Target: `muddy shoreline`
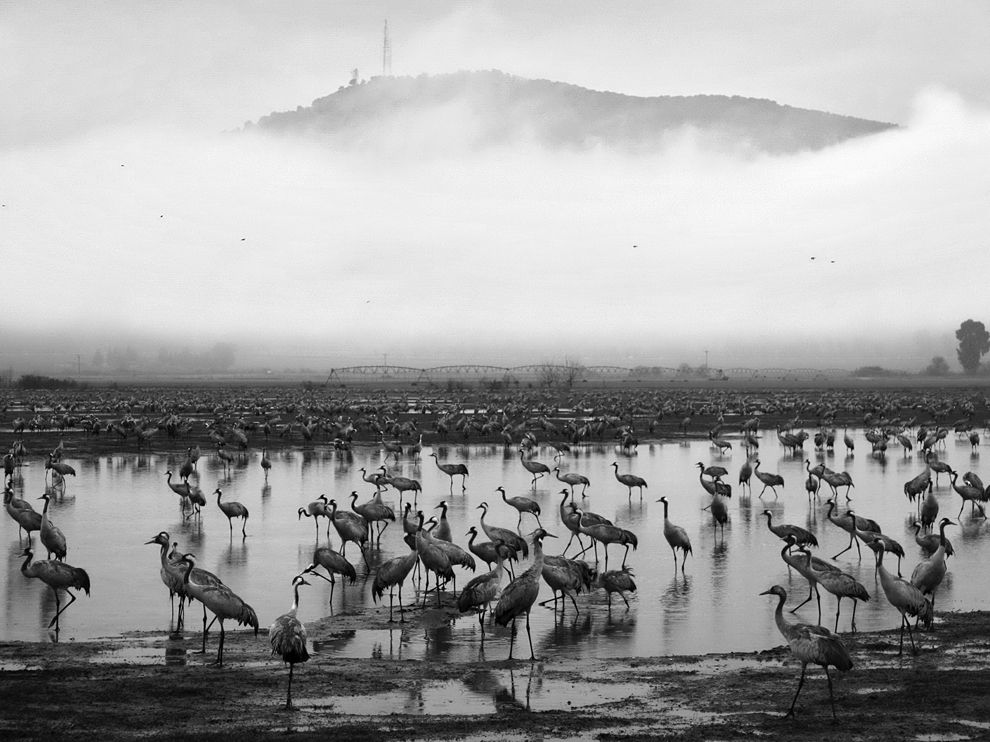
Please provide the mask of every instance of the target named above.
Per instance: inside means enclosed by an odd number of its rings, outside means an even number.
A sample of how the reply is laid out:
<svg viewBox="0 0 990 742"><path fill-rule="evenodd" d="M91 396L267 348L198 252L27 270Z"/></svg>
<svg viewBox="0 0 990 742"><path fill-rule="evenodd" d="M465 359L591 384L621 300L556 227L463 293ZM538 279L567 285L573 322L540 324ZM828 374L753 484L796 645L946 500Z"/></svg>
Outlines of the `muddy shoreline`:
<svg viewBox="0 0 990 742"><path fill-rule="evenodd" d="M490 740L555 739L634 740L660 738L695 740L763 736L790 740L979 739L990 735L990 613L972 612L941 615L934 631L922 634L919 654L898 656L896 630L845 636L856 666L834 680L839 720L833 724L823 672L811 667L793 719L784 718L801 670L783 646L765 652L678 657L507 660L502 655L466 662L338 658L317 648L336 633L368 624L360 615L324 619L308 627L316 650L309 662L296 667L294 686L295 711L283 711L288 668L269 654L266 632L229 631L223 667L212 666L216 637L211 634L206 656L198 654L201 633L188 629L180 639L152 632L89 642L0 644L0 736L6 739L127 739L150 737L213 739L260 737L324 738L328 732L347 740L410 739ZM409 616L408 629L417 630L438 617L434 612Z"/></svg>

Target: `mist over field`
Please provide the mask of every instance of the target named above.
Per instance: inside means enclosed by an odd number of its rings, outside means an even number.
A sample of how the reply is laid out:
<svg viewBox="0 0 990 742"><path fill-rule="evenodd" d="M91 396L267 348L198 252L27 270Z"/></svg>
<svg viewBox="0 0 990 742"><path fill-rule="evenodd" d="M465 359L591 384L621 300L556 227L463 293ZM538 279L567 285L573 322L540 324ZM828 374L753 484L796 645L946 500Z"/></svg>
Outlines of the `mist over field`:
<svg viewBox="0 0 990 742"><path fill-rule="evenodd" d="M452 363L511 365L549 361L630 366L701 364L708 350L711 366L851 368L871 363L917 372L936 354L955 362L955 330L965 318L984 320L990 175L980 154L990 151L990 111L965 77L958 90L917 76L899 119L835 104L837 91L823 86L820 107L809 93L776 102L889 121L898 127L814 149L758 147L691 125L671 127L644 149L602 139L548 147L544 118L518 119L510 134L492 137L499 101L489 110L456 94L444 105L351 128L335 139L243 125L246 101L227 86L212 109L194 84L180 98L173 83L161 77L161 95L190 109L169 109L147 90L127 108L107 95L122 85L91 51L82 56L85 68L98 71L86 93L72 94L64 62L44 69L59 80L65 108L39 96L28 100L37 107L1 115L3 179L0 218L4 303L0 367L83 365L95 352L129 346L144 355L207 351L219 343L235 346L237 366L326 368L381 362L422 367ZM451 12L434 23L415 23L404 43L421 70L436 69L421 56L431 43L471 38L482 20L504 30L520 20L520 10ZM247 119L256 123L272 110L308 107L298 86L276 91L272 70L288 73L268 52ZM596 88L643 94L644 80L632 74ZM25 53L55 41L33 27L16 39ZM594 87L602 72L583 67L564 82ZM202 85L217 92L234 70L222 67ZM750 84L729 78L726 94L753 93ZM30 72L26 63L0 77L0 84ZM516 69L538 67L539 57L520 55ZM118 74L153 80L139 67ZM190 76L192 66L175 57L176 69ZM139 56L137 37L124 50ZM493 64L506 57L490 48ZM334 90L320 82L321 97Z"/></svg>

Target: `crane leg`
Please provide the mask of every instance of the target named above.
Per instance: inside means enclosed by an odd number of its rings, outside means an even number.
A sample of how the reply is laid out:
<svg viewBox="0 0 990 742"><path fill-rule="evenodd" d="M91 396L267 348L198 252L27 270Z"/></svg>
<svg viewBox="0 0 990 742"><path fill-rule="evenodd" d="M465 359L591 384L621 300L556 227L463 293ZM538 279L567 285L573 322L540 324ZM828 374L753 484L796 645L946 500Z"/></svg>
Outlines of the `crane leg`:
<svg viewBox="0 0 990 742"><path fill-rule="evenodd" d="M795 708L796 702L802 688L805 677L806 668L806 664L802 666L802 674L801 674L798 687L790 708L785 717L786 718L794 715Z"/></svg>
<svg viewBox="0 0 990 742"><path fill-rule="evenodd" d="M245 516L242 522L242 535L245 539L246 537L246 528L247 516ZM291 664L290 667L291 669Z"/></svg>
<svg viewBox="0 0 990 742"><path fill-rule="evenodd" d="M625 603L627 612L629 611L630 607L629 602L621 591L619 593L624 602Z"/></svg>
<svg viewBox="0 0 990 742"><path fill-rule="evenodd" d="M531 661L536 661L535 653L533 649L531 634L530 625L529 615L529 611L527 609L526 618L526 626L527 634L531 651Z"/></svg>
<svg viewBox="0 0 990 742"><path fill-rule="evenodd" d="M570 598L574 607L576 615L577 614L579 614L579 609L576 603L576 601L573 595L569 595Z"/></svg>
<svg viewBox="0 0 990 742"><path fill-rule="evenodd" d="M510 646L508 659L511 660L512 658L514 641L516 633L516 626L515 619L513 619L510 634Z"/></svg>
<svg viewBox="0 0 990 742"><path fill-rule="evenodd" d="M824 667L828 684L829 689L830 701L831 706L833 715L833 722L837 721L834 698L832 683L830 675L828 670L828 666L826 664Z"/></svg>
<svg viewBox="0 0 990 742"><path fill-rule="evenodd" d="M832 557L832 559L836 559L840 555L851 549L855 540L855 534L851 534L850 538L850 542L846 548L842 550Z"/></svg>
<svg viewBox="0 0 990 742"><path fill-rule="evenodd" d="M286 706L285 708L288 710L293 708L291 700L291 688L293 675L294 663L290 663L290 671L289 675L288 684Z"/></svg>
<svg viewBox="0 0 990 742"><path fill-rule="evenodd" d="M220 637L219 641L218 654L216 664L218 665L222 665L223 659L223 651L224 647L225 633L224 624L222 620L220 622Z"/></svg>
<svg viewBox="0 0 990 742"><path fill-rule="evenodd" d="M835 623L834 632L838 633L838 625L841 607L841 597L838 597L837 602L837 609ZM855 605L855 599L854 601L854 607Z"/></svg>
<svg viewBox="0 0 990 742"><path fill-rule="evenodd" d="M51 627L52 623L56 623L59 616L76 600L76 596L66 589L66 593L69 597L69 601L64 606L59 609L58 606L58 601L57 592L56 590L57 612L51 623L49 624L49 628Z"/></svg>
<svg viewBox="0 0 990 742"><path fill-rule="evenodd" d="M789 612L793 614L804 605L811 600L814 594L814 584L809 581L809 594L807 598L799 604L790 610Z"/></svg>

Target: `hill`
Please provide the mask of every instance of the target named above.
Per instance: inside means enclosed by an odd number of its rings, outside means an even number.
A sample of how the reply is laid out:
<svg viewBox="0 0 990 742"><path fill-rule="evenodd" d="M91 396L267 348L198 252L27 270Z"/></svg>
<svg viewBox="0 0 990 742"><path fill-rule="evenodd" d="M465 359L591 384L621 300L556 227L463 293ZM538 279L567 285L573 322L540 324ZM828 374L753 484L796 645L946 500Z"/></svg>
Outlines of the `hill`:
<svg viewBox="0 0 990 742"><path fill-rule="evenodd" d="M584 150L602 148L637 153L657 151L673 138L688 133L706 146L780 154L819 149L853 138L890 129L892 124L782 105L770 100L716 95L638 97L611 92L590 90L573 84L522 78L494 70L413 77L376 77L366 82L356 82L294 111L275 112L244 128L313 139L338 147L376 147L395 143L405 148L441 150L532 143L552 149Z"/></svg>

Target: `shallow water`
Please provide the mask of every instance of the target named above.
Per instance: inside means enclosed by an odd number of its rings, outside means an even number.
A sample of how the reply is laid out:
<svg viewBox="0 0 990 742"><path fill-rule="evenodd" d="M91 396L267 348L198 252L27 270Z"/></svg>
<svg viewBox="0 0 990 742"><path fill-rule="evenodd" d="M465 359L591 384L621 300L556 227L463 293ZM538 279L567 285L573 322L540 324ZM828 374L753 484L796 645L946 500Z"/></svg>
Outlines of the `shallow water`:
<svg viewBox="0 0 990 742"><path fill-rule="evenodd" d="M639 549L628 554L638 587L628 612L617 595L609 613L602 590L577 599L581 612L576 621L570 601L563 621L548 608L534 608L531 625L537 655L586 657L641 656L762 649L782 643L773 621L774 598L758 594L777 582L799 601L808 594L805 581L789 574L780 557L781 542L768 531L762 509L771 508L775 522L792 522L812 530L822 543L817 555L829 557L848 545L848 535L826 519L825 494L809 502L803 487L805 457L784 453L772 432L761 438L761 469L782 474L786 483L777 499L770 493L742 497L735 480L745 456L736 440L732 452L721 457L705 440L642 444L634 456L622 456L610 445L589 446L562 459L561 469L585 474L592 482L581 505L638 534ZM169 630L169 597L159 578L159 547L144 544L163 529L256 609L263 627L291 605L290 578L309 563L317 536L312 519L297 519L296 510L325 492L347 508L352 489L366 502L373 490L357 469L379 467L384 455L376 448L361 448L348 455L319 448L271 454L273 467L265 480L258 452L247 453L228 471L210 454L199 461L200 486L206 494L222 485L225 500L241 501L251 512L245 540L236 521L233 536L212 496L199 521L182 519L178 498L165 484L165 472L182 464L179 456L138 453L65 460L77 470L51 504L51 518L67 536L68 562L90 572L92 597L81 596L61 618L61 641L107 637L133 630ZM455 541L466 548L468 526L478 524L480 501L490 503L488 523L514 528L518 516L494 491L500 484L511 495L527 495L541 503L543 527L561 538L547 540L547 553L560 553L569 535L557 515L562 483L543 477L534 490L516 452L496 446L449 446L425 447L421 462L402 459L391 471L421 480L420 508L429 513L445 498ZM903 483L925 469L921 455L872 457L866 441L858 436L856 456L817 453L808 440L805 456L853 477L852 504L859 514L876 519L908 552L902 571L908 575L921 556L908 527L916 509L902 495ZM477 617L468 615L440 628L361 629L337 633L316 649L341 656L469 659L505 657L509 630L490 627L482 650ZM56 605L50 588L21 574L17 525L4 515L7 562L0 573L1 640L45 640ZM973 518L967 505L960 526L947 531L957 550L936 600L936 610L987 609L990 602L980 567L990 559L987 521ZM873 554L863 547L862 561L854 549L840 556L837 563L864 584L874 598L856 609L859 630L897 627L900 616L887 604L875 578ZM710 500L698 482L697 461L726 466L733 489L725 535L713 532L710 514L701 510ZM359 582L334 589L333 610L337 614L376 610L356 547L349 543L346 554L358 568ZM663 505L654 501L664 494L670 501L670 520L686 528L695 550L681 574L662 535ZM303 592L299 616L306 622L325 616L331 586L315 579ZM32 458L14 480L16 494L32 500L46 491L43 462ZM971 469L990 481L968 442L949 440L941 457L962 473ZM398 523L385 530L381 549L368 554L372 565L406 552ZM435 449L443 462L465 462L470 468L466 494L438 470L428 454ZM614 479L612 461L650 483L641 500ZM943 514L955 518L961 502L944 475L935 491ZM835 599L822 590L823 625L835 625ZM197 603L187 611L187 636L198 631L202 613ZM524 623L519 623L515 656L528 657ZM853 606L844 600L838 630L848 631ZM796 614L800 620L814 622L818 614L812 601ZM621 565L623 548L609 549L609 568ZM534 458L553 466L552 451L543 447ZM408 604L418 597L408 581L402 599ZM522 528L528 533L537 523L524 514ZM326 543L326 520L320 521L319 542ZM397 507L399 498L390 489L384 499ZM459 587L472 576L458 568ZM544 584L540 600L551 597Z"/></svg>

